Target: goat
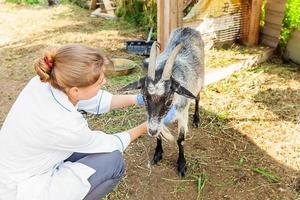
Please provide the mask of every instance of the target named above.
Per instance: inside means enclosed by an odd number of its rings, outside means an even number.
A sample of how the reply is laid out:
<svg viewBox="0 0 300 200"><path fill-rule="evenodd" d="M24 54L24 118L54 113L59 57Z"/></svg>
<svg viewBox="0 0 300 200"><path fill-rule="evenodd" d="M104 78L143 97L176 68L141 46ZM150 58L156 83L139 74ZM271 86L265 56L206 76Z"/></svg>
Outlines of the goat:
<svg viewBox="0 0 300 200"><path fill-rule="evenodd" d="M195 112L193 116L193 125L198 127L200 123L199 110L200 92L204 84L204 44L202 39L200 33L193 29L189 28L177 28L171 34L166 48L158 57L159 44L155 41L151 48L148 70L148 75L137 81L128 85L121 89L123 91L135 89L141 89L147 111L148 131L149 135L157 137L157 144L152 162L153 164L157 164L162 158L163 149L161 141L162 137L161 133L165 128L162 120L172 106L175 105L176 109L176 120L178 120L178 133L177 144L179 148L179 153L177 163L177 168L179 176L185 176L186 170L186 161L184 155L184 142L186 134L188 130L188 110L192 99L195 99Z"/></svg>

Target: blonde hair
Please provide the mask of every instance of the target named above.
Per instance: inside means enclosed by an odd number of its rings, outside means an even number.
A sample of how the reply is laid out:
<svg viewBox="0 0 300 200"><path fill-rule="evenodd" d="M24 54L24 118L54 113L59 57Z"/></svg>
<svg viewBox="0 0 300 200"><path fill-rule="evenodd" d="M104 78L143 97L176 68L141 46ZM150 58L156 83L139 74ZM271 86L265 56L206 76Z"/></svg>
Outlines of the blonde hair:
<svg viewBox="0 0 300 200"><path fill-rule="evenodd" d="M106 56L101 53L97 49L83 45L77 44L70 44L57 49L53 49L47 50L42 58L37 59L34 63L34 67L36 72L39 76L42 82L48 82L54 87L61 90L68 87L84 87L89 86L93 84L99 79L100 75L104 72L105 66L111 64L111 62Z"/></svg>

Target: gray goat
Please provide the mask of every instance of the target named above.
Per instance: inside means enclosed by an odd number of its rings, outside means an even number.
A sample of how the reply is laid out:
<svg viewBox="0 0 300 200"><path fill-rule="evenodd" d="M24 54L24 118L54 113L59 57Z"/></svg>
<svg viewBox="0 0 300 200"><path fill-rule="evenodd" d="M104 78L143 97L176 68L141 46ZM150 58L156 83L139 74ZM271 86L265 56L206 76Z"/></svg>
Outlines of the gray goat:
<svg viewBox="0 0 300 200"><path fill-rule="evenodd" d="M198 127L200 122L199 111L200 91L204 84L204 44L199 32L190 28L178 28L171 33L166 49L158 56L159 45L155 42L152 46L150 54L148 75L135 82L128 85L121 89L123 91L141 88L147 111L148 131L149 135L157 137L157 144L152 162L153 164L157 164L162 158L163 150L161 140L163 135L164 129L163 119L173 104L176 108L176 120L178 120L178 134L177 144L179 148L178 165L177 169L179 176L185 176L186 168L186 161L184 155L184 142L186 134L188 130L188 112L191 101L191 99L195 99L195 112L193 118L193 125Z"/></svg>

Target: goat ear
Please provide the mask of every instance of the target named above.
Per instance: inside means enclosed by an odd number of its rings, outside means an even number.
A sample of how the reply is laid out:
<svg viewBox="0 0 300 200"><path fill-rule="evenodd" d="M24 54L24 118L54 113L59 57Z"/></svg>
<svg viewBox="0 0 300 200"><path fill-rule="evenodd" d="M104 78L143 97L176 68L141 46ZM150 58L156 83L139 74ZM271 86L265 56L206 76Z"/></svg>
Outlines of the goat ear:
<svg viewBox="0 0 300 200"><path fill-rule="evenodd" d="M126 86L118 90L119 91L127 91L132 90L139 89L143 87L144 87L145 83L145 77L144 77L140 79L139 80L129 84Z"/></svg>
<svg viewBox="0 0 300 200"><path fill-rule="evenodd" d="M172 84L171 82L172 86L171 86L174 91L178 94L188 98L195 99L196 99L196 96L195 96L188 90L180 85L179 81L178 83L174 78L171 78Z"/></svg>

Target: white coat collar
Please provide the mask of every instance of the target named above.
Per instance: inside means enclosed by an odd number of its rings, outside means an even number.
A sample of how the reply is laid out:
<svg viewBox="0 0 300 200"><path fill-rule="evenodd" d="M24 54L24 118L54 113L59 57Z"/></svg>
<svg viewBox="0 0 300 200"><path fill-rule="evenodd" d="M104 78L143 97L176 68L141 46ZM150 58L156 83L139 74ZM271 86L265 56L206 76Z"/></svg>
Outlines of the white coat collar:
<svg viewBox="0 0 300 200"><path fill-rule="evenodd" d="M75 106L71 103L66 94L60 90L57 89L53 87L49 84L49 88L51 95L52 96L54 101L61 106L61 107L70 112L77 111L77 105Z"/></svg>

